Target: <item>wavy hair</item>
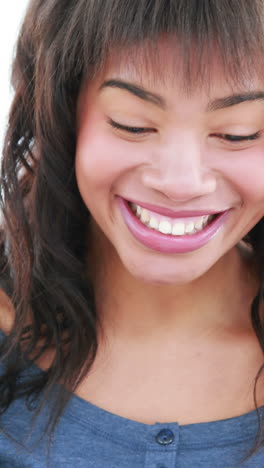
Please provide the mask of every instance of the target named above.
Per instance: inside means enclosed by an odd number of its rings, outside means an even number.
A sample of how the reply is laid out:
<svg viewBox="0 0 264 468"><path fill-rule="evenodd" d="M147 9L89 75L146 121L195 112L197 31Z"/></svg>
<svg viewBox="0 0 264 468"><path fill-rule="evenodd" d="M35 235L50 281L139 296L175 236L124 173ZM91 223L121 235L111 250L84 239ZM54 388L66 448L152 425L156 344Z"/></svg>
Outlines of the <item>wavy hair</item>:
<svg viewBox="0 0 264 468"><path fill-rule="evenodd" d="M209 77L212 57L217 52L228 79L236 83L258 68L259 60L264 50L264 4L263 0L128 0L31 0L19 35L13 66L12 81L14 93L4 147L1 171L1 207L3 214L3 226L0 237L0 264L2 283L14 306L15 318L12 329L1 345L0 353L5 361L5 371L0 378L0 409L3 413L16 398L25 397L29 403L41 395L47 397L59 381L62 385L49 420L49 430L53 431L71 394L89 370L95 358L98 345L97 340L100 321L96 311L92 280L87 274L86 252L89 248L87 230L90 214L79 193L75 176L76 118L77 100L82 83L91 80L104 66L112 51L121 57L127 52L136 67L151 66L157 58L156 46L160 36L168 36L175 45L175 70L180 53L185 86L197 86ZM260 316L260 304L263 299L264 277L264 224L263 219L247 235L246 240L253 247L260 276L260 288L251 308L252 324L261 347L264 352L264 318ZM38 360L49 348L53 350L53 359L48 370L24 380L18 378L27 367ZM263 443L264 427L259 420L259 437L252 453ZM255 380L254 399L257 409L256 386L262 367ZM140 45L144 52L140 59L137 53ZM196 60L195 72L192 58L195 54Z"/></svg>

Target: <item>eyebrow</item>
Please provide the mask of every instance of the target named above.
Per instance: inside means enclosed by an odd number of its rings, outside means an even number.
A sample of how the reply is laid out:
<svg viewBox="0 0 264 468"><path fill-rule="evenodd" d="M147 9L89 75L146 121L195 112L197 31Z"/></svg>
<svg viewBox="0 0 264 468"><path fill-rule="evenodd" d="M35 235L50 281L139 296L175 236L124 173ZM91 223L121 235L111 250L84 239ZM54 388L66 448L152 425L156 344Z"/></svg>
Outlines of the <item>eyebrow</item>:
<svg viewBox="0 0 264 468"><path fill-rule="evenodd" d="M221 98L216 99L209 103L207 107L208 112L209 111L213 111L226 108L243 103L243 102L254 101L263 101L264 99L264 92L259 91L255 91L253 92L248 92L240 94L236 94L229 96Z"/></svg>
<svg viewBox="0 0 264 468"><path fill-rule="evenodd" d="M126 90L137 97L147 102L151 103L164 110L168 108L168 106L165 100L161 95L151 92L140 86L121 80L111 79L103 82L99 89L100 90L108 87L113 88L118 88L122 90ZM264 92L260 91L253 91L240 94L236 94L221 98L214 99L213 101L209 102L207 106L206 111L210 112L234 106L244 102L253 101L264 101Z"/></svg>
<svg viewBox="0 0 264 468"><path fill-rule="evenodd" d="M137 85L120 80L111 79L103 82L99 89L103 89L107 87L117 88L125 90L131 93L137 97L147 102L149 102L159 107L159 108L166 109L167 105L164 98L159 95L146 90L142 87Z"/></svg>

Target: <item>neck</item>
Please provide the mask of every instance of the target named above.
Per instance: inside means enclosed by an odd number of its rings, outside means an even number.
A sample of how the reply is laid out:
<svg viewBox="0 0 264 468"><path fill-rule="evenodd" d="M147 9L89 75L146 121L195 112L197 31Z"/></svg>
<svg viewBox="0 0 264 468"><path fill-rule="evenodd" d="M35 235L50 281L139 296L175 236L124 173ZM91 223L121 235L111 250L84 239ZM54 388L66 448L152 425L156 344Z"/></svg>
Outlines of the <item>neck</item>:
<svg viewBox="0 0 264 468"><path fill-rule="evenodd" d="M95 290L97 310L104 333L108 334L112 331L116 335L125 340L157 340L167 342L170 337L175 340L175 333L179 336L186 334L190 336L195 334L231 332L236 333L252 332L250 317L250 309L251 303L257 291L258 283L251 260L244 255L245 250L241 246L233 248L223 257L204 275L191 283L179 286L150 284L139 281L126 270L111 248L104 249L97 237L97 252L95 248L92 264L97 266L91 272Z"/></svg>

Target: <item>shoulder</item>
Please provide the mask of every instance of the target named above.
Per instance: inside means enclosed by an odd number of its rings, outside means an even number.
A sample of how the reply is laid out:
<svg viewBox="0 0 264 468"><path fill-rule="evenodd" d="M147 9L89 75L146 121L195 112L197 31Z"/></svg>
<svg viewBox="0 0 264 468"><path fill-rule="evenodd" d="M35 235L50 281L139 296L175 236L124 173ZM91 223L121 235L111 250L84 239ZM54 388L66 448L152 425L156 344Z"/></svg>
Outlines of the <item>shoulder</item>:
<svg viewBox="0 0 264 468"><path fill-rule="evenodd" d="M4 334L8 334L12 327L14 321L15 315L14 308L10 299L4 290L0 288L0 329Z"/></svg>
<svg viewBox="0 0 264 468"><path fill-rule="evenodd" d="M6 334L8 334L12 327L15 317L15 313L14 308L12 304L11 298L12 294L12 282L10 270L8 263L9 251L8 243L5 238L3 227L1 223L1 212L0 214L0 330Z"/></svg>

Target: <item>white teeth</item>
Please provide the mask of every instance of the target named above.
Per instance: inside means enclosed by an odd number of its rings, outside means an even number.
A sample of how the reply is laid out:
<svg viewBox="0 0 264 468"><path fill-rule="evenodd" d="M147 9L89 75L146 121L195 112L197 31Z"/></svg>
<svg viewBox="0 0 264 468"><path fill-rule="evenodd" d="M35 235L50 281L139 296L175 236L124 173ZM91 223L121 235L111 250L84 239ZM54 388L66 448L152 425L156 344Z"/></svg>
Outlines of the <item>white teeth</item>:
<svg viewBox="0 0 264 468"><path fill-rule="evenodd" d="M195 223L195 227L197 230L201 230L203 226L203 217L201 218Z"/></svg>
<svg viewBox="0 0 264 468"><path fill-rule="evenodd" d="M172 234L175 235L184 235L185 231L185 228L184 223L177 223L173 225Z"/></svg>
<svg viewBox="0 0 264 468"><path fill-rule="evenodd" d="M187 234L192 233L195 231L195 227L193 222L190 222L186 225L185 230L185 231Z"/></svg>
<svg viewBox="0 0 264 468"><path fill-rule="evenodd" d="M152 217L151 217L148 225L153 229L158 229L159 225L159 224L156 218Z"/></svg>
<svg viewBox="0 0 264 468"><path fill-rule="evenodd" d="M167 221L161 221L159 224L158 230L163 233L166 234L171 234L172 228L172 224Z"/></svg>
<svg viewBox="0 0 264 468"><path fill-rule="evenodd" d="M145 209L143 209L140 216L141 221L146 224L148 223L150 219L150 215L148 211Z"/></svg>
<svg viewBox="0 0 264 468"><path fill-rule="evenodd" d="M142 210L142 208L141 207L137 205L136 210L137 210L136 213L138 217L140 217Z"/></svg>
<svg viewBox="0 0 264 468"><path fill-rule="evenodd" d="M205 215L198 218L196 222L186 220L186 223L182 222L171 222L167 219L163 219L159 221L160 217L154 217L149 210L145 209L138 205L131 203L131 209L141 221L144 224L152 229L159 231L164 234L171 234L175 236L181 236L185 234L190 235L202 230L213 218L213 215Z"/></svg>
<svg viewBox="0 0 264 468"><path fill-rule="evenodd" d="M211 219L212 216L206 215L207 216L203 216L203 228L207 223L208 225L209 217Z"/></svg>

